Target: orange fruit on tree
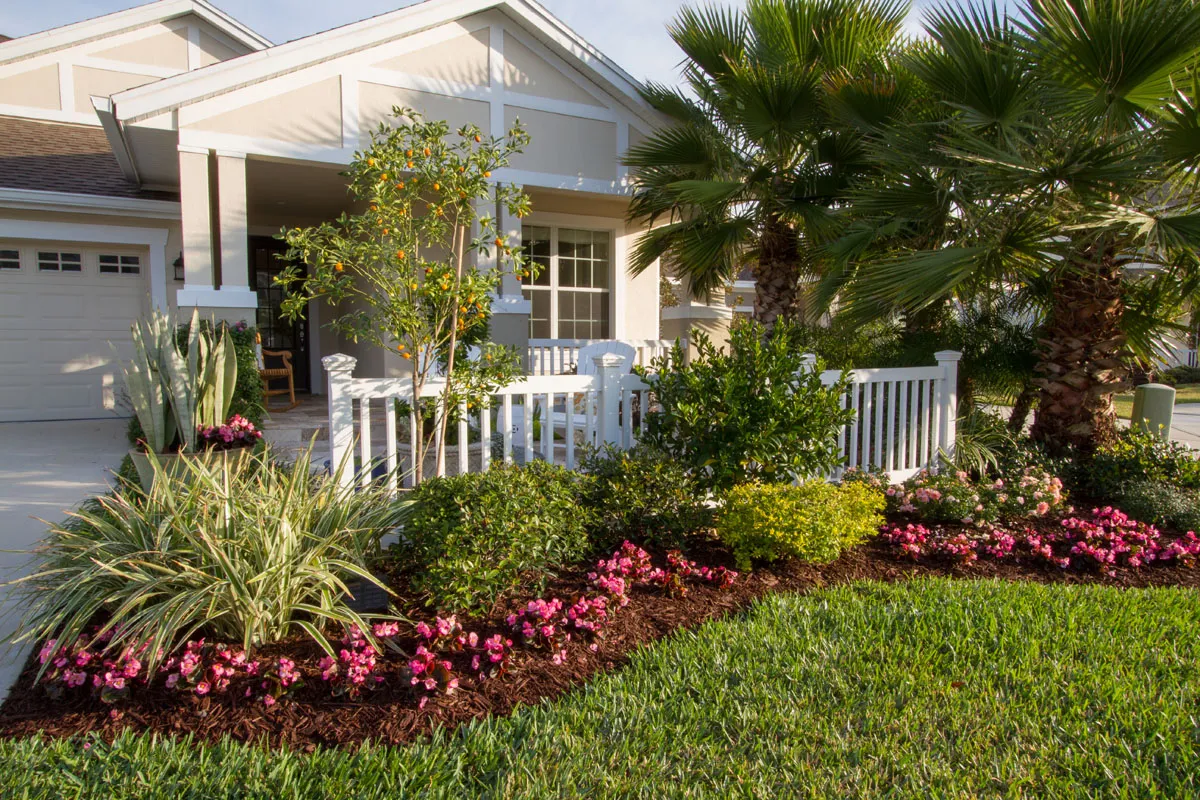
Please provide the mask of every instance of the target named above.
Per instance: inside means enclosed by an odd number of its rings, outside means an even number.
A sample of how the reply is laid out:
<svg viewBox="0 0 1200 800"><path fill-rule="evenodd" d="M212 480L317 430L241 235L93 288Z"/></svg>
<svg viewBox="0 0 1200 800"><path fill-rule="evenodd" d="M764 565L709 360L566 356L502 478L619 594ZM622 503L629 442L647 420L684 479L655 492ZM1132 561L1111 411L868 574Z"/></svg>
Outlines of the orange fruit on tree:
<svg viewBox="0 0 1200 800"><path fill-rule="evenodd" d="M340 262L335 263L334 267L335 271L340 272L342 272L344 269L342 262L338 261Z"/></svg>
<svg viewBox="0 0 1200 800"><path fill-rule="evenodd" d="M428 148L424 148L423 152L424 156L428 157L429 156L431 155L431 150Z"/></svg>
<svg viewBox="0 0 1200 800"><path fill-rule="evenodd" d="M474 140L477 144L481 142L481 136L477 134L477 135L474 136Z"/></svg>

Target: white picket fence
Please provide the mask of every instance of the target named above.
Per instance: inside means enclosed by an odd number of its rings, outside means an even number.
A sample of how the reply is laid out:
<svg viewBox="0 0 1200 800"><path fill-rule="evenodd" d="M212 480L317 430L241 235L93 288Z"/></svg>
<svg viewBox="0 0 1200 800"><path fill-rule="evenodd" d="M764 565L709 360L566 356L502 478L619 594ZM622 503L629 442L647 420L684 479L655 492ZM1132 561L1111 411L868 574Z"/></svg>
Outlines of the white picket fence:
<svg viewBox="0 0 1200 800"><path fill-rule="evenodd" d="M528 350L529 371L531 375L559 375L569 372L577 363L580 349L589 345L597 344L606 340L574 339L530 339ZM649 367L653 359L666 355L674 344L674 340L644 339L646 340L619 340L635 349L634 365Z"/></svg>
<svg viewBox="0 0 1200 800"><path fill-rule="evenodd" d="M620 356L608 354L595 357L596 375L531 375L494 391L480 409L460 405L453 433L457 440L447 444L445 462L439 471L426 454L425 475L486 471L493 460L523 463L538 458L576 469L581 445L609 443L624 450L633 446L650 410L649 387L636 375L628 373ZM939 450L949 456L954 450L957 398L956 387L959 352L943 351L936 354L936 367L850 370L840 404L855 411L854 419L838 433L838 446L845 464L830 477L839 478L847 467L882 469L896 483L937 462ZM412 387L408 378L353 378L356 358L335 354L322 360L329 377L329 431L331 466L346 464L340 475L344 485L367 484L382 476L394 492L400 485L411 486L419 444L414 417L409 417L407 442L399 442L397 401L411 405ZM439 398L445 385L440 379L427 381L422 398ZM829 387L839 383L841 372L823 371L822 382Z"/></svg>

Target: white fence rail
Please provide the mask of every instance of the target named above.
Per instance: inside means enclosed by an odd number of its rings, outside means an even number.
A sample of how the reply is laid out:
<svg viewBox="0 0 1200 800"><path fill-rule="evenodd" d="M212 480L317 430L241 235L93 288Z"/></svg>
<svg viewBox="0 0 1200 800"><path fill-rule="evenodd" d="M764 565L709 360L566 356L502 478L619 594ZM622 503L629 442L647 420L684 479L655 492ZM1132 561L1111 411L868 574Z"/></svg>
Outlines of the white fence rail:
<svg viewBox="0 0 1200 800"><path fill-rule="evenodd" d="M529 339L529 373L535 376L567 374L577 363L580 349L589 345L601 343L608 340L572 339ZM646 340L618 340L633 347L636 352L633 364L648 367L653 359L666 355L674 344L673 340L644 339Z"/></svg>
<svg viewBox="0 0 1200 800"><path fill-rule="evenodd" d="M411 411L404 426L396 406L412 406L412 388L409 378L353 378L356 359L343 355L328 356L322 361L329 375L329 431L332 469L343 463L342 483L367 485L377 478L386 479L390 490L412 485L417 453L427 449L422 462L424 476L485 471L493 461L524 463L537 458L576 469L582 446L610 443L624 450L633 446L650 410L649 388L638 376L624 372L624 360L609 354L595 357L596 375L532 375L493 391L481 408L458 407L454 424L447 426L446 458L439 470L433 458L437 446L422 447ZM952 455L956 431L958 352L937 352L935 367L850 370L841 406L855 411L854 419L839 432L837 444L844 463L831 477L838 478L850 467L882 470L897 482L937 462L939 451ZM439 398L445 383L440 379L427 381L421 398ZM820 376L825 386L837 385L842 373L830 370Z"/></svg>

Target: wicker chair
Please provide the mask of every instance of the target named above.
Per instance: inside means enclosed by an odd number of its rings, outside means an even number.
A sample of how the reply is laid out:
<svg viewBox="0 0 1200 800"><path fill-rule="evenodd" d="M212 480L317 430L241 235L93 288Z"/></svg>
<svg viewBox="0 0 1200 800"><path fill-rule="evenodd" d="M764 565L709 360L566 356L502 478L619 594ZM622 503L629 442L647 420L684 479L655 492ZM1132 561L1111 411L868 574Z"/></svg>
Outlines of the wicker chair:
<svg viewBox="0 0 1200 800"><path fill-rule="evenodd" d="M259 333L256 337L256 358L258 370L264 385L264 406L268 412L284 412L295 408L298 404L295 396L293 367L291 361L292 355L290 351L282 350L263 350L261 343L261 336ZM272 407L270 397L286 395L289 401L288 405L284 406ZM266 367L265 362L265 357L281 358L282 367ZM278 381L287 380L287 389L270 389L272 380Z"/></svg>

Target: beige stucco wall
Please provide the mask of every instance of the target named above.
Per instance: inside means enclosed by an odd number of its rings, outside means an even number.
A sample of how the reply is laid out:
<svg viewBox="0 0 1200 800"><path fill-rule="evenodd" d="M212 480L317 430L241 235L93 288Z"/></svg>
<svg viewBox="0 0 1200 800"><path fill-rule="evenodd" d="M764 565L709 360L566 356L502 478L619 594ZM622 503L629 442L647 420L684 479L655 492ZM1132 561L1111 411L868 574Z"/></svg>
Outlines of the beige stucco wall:
<svg viewBox="0 0 1200 800"><path fill-rule="evenodd" d="M677 318L664 318L661 323L663 339L673 340L685 337L689 337L688 358L696 357L696 347L690 343L690 332L694 329L701 331L708 335L714 345L718 347L727 347L729 342L729 335L732 318L703 318L699 319Z"/></svg>
<svg viewBox="0 0 1200 800"><path fill-rule="evenodd" d="M60 109L60 92L58 67L55 63L7 77L0 78L0 103L21 106L56 110Z"/></svg>
<svg viewBox="0 0 1200 800"><path fill-rule="evenodd" d="M161 32L128 44L124 44L109 48L101 48L90 54L98 57L131 63L175 69L182 72L188 69L188 52L187 27L173 30L165 29Z"/></svg>
<svg viewBox="0 0 1200 800"><path fill-rule="evenodd" d="M359 86L361 145L365 146L370 140L370 131L384 121L394 122L393 107L411 107L422 113L428 120L446 120L452 131L466 124L475 124L486 134L490 133L490 106L487 102L452 97L445 95L361 82Z"/></svg>
<svg viewBox="0 0 1200 800"><path fill-rule="evenodd" d="M93 112L90 96L109 96L123 90L159 80L153 76L103 69L75 66L73 70L73 76L75 92L75 110L81 112Z"/></svg>
<svg viewBox="0 0 1200 800"><path fill-rule="evenodd" d="M531 143L524 153L519 154L510 161L514 168L539 172L608 180L616 180L616 153L617 127L615 123L570 116L513 106L505 106L505 128L511 128L519 118L530 135Z"/></svg>
<svg viewBox="0 0 1200 800"><path fill-rule="evenodd" d="M199 37L200 63L202 67L240 56L251 51L243 46L235 48L228 46L209 33L202 29Z"/></svg>
<svg viewBox="0 0 1200 800"><path fill-rule="evenodd" d="M279 93L236 109L197 121L188 127L202 130L255 137L340 147L342 134L341 125L341 98L340 79L335 76L289 91Z"/></svg>
<svg viewBox="0 0 1200 800"><path fill-rule="evenodd" d="M533 52L514 36L505 36L504 51L505 64L504 75L505 89L517 93L550 98L596 106L604 105L565 75L557 68Z"/></svg>
<svg viewBox="0 0 1200 800"><path fill-rule="evenodd" d="M454 37L446 41L387 59L375 65L380 68L416 75L479 86L488 86L490 79L490 30L484 29Z"/></svg>

